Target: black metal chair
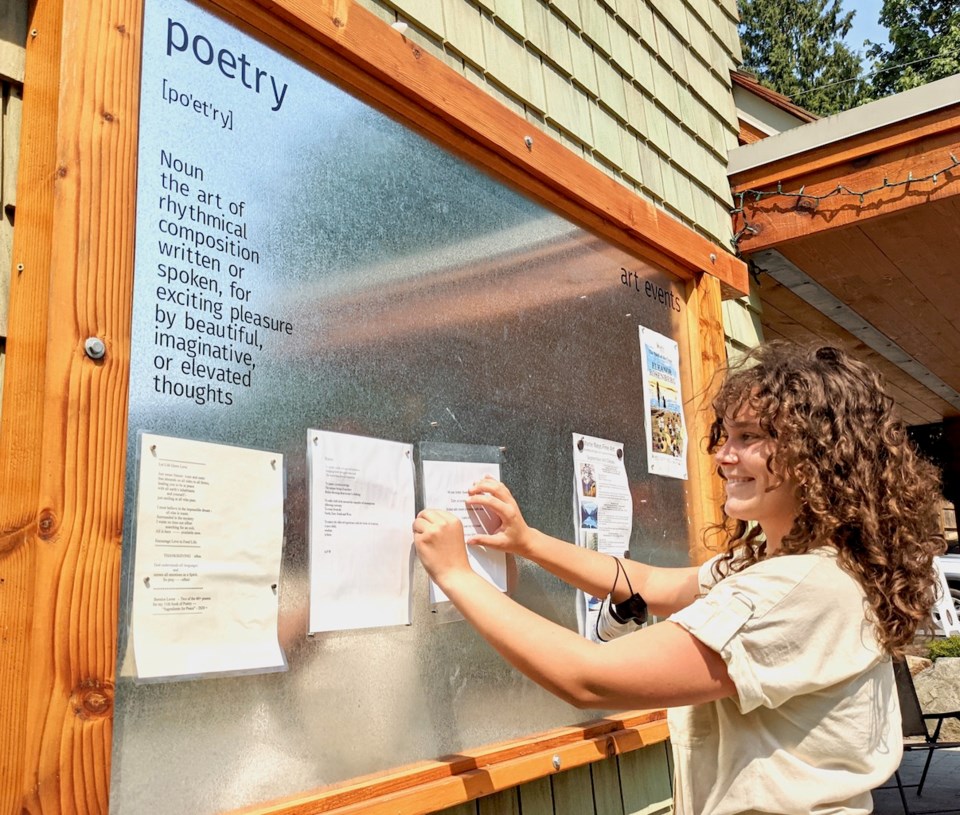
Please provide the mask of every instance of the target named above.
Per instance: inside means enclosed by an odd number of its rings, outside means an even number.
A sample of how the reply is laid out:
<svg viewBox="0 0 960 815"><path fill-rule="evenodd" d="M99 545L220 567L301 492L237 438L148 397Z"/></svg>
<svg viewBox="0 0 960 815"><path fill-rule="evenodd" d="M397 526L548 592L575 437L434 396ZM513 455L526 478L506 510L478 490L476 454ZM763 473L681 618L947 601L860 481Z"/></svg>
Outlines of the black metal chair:
<svg viewBox="0 0 960 815"><path fill-rule="evenodd" d="M939 737L943 722L948 719L954 718L960 721L960 710L941 713L923 713L921 708L912 677L906 662L901 660L893 663L902 717L903 743L904 752L927 750L927 755L919 782L915 784L904 784L898 769L895 773L896 786L899 792L905 815L911 815L905 790L916 788L918 798L921 796L934 751L938 749L960 747L960 742L940 742ZM960 813L960 809L953 808L945 810L924 810L922 815L932 815L932 813ZM928 732L927 722L935 722L933 733ZM893 789L892 785L880 789Z"/></svg>

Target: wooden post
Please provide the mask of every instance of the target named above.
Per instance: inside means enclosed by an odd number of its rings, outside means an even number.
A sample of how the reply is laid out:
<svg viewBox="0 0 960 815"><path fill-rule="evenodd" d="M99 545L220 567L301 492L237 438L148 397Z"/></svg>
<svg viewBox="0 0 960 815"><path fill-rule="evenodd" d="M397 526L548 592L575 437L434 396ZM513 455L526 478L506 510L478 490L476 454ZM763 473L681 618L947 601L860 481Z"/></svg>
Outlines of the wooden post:
<svg viewBox="0 0 960 815"><path fill-rule="evenodd" d="M139 58L142 5L139 1L37 0L29 27L37 34L28 38L27 71L6 380L0 448L0 579L0 608L7 647L0 650L0 812L107 812L123 490L132 283ZM107 344L106 358L95 362L84 353L84 340L96 336Z"/></svg>
<svg viewBox="0 0 960 815"><path fill-rule="evenodd" d="M712 420L710 402L724 367L727 363L722 318L720 284L716 278L705 274L687 284L688 310L690 325L690 363L694 391L687 401L693 413L690 431L691 444L695 445L698 455L694 455L690 475L691 563L701 563L714 553L704 546L710 540L702 534L721 519L720 509L723 498L722 484L717 474L712 457L707 454L705 446Z"/></svg>

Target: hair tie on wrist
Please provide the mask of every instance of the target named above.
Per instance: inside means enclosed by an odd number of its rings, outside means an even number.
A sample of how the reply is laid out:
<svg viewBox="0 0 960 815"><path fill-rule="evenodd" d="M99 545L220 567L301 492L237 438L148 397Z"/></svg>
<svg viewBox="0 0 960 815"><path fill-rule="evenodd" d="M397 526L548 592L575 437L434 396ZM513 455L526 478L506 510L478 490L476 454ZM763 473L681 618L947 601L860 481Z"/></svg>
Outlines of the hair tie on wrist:
<svg viewBox="0 0 960 815"><path fill-rule="evenodd" d="M614 557L617 569L612 587L608 596L604 601L608 605L610 616L613 620L622 625L632 621L639 626L647 622L648 616L646 603L639 593L634 592L628 575L619 558ZM613 603L612 596L618 583L621 572L626 580L631 596L621 603ZM596 625L596 633L598 641L607 642L600 634L600 620L603 610L603 603L597 614Z"/></svg>
<svg viewBox="0 0 960 815"><path fill-rule="evenodd" d="M647 604L639 593L634 592L631 582L619 558L615 558L618 569L617 578L622 571L631 595L626 600L619 603L611 603L610 608L611 615L620 623L625 623L632 620L638 625L644 624L648 620ZM617 580L613 583L615 590Z"/></svg>

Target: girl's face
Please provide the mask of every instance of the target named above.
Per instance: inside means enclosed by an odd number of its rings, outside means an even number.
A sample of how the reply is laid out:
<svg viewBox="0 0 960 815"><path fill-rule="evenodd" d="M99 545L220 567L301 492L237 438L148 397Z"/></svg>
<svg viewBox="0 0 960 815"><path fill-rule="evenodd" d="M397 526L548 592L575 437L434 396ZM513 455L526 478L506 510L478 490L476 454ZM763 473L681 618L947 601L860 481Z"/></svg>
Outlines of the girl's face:
<svg viewBox="0 0 960 815"><path fill-rule="evenodd" d="M714 452L720 473L725 482L726 499L725 506L726 514L731 518L759 523L764 531L769 551L775 551L784 535L789 531L797 514L798 506L795 482L770 471L768 464L776 449L776 443L760 425L754 411L745 404L732 416L726 417L723 422L727 440Z"/></svg>

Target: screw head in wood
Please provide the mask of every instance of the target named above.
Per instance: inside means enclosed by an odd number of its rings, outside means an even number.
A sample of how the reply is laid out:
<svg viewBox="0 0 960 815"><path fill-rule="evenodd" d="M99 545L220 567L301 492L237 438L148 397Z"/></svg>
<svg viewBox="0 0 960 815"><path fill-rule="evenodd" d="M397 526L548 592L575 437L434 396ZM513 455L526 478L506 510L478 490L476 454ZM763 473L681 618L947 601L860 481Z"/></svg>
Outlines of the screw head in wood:
<svg viewBox="0 0 960 815"><path fill-rule="evenodd" d="M103 341L97 337L88 337L84 343L84 348L85 352L89 358L96 360L102 359L105 355L106 351L106 347Z"/></svg>

